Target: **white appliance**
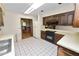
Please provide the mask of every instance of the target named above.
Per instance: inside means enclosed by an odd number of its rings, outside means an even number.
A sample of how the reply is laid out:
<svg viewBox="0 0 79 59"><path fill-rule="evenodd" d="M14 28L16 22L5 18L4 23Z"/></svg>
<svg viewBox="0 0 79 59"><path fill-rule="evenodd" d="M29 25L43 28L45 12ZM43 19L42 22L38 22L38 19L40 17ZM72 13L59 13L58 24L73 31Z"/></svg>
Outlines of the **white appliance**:
<svg viewBox="0 0 79 59"><path fill-rule="evenodd" d="M15 56L14 45L14 36L12 35L0 35L0 56Z"/></svg>

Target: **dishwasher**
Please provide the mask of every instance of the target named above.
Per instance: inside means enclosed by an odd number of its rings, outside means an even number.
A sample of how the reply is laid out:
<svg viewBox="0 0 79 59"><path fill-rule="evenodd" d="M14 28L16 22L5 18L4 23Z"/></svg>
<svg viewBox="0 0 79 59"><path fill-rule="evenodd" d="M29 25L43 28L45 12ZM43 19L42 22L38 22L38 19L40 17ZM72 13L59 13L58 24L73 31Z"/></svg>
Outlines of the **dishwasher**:
<svg viewBox="0 0 79 59"><path fill-rule="evenodd" d="M1 40L0 43L0 56L2 56L6 54L11 52L12 40L13 39L8 39L6 40Z"/></svg>
<svg viewBox="0 0 79 59"><path fill-rule="evenodd" d="M15 35L10 35L12 34L8 35L0 35L0 56L15 56L15 52L14 43L15 38L16 40Z"/></svg>

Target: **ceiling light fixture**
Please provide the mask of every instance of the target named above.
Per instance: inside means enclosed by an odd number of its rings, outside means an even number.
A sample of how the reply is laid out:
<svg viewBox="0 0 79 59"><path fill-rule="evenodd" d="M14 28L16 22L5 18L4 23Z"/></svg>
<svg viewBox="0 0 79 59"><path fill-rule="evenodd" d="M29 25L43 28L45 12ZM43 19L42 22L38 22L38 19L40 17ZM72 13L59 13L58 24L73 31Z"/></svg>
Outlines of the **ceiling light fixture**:
<svg viewBox="0 0 79 59"><path fill-rule="evenodd" d="M24 13L25 14L29 14L30 13L44 4L45 3L33 3L32 6L27 9Z"/></svg>

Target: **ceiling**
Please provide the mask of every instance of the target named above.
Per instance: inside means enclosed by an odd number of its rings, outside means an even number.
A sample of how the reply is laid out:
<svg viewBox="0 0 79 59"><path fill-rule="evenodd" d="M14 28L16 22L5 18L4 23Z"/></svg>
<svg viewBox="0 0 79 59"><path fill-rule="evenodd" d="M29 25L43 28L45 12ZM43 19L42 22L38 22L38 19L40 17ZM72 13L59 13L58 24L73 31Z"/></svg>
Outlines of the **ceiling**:
<svg viewBox="0 0 79 59"><path fill-rule="evenodd" d="M4 3L4 5L6 9L6 10L19 13L24 13L24 11L28 9L32 4L33 3Z"/></svg>
<svg viewBox="0 0 79 59"><path fill-rule="evenodd" d="M63 3L59 5L58 3L46 3L40 7L39 8L35 10L31 13L30 14L35 15L39 14L37 13L42 11L40 10L44 10L41 12L45 13L51 11L53 11L59 8L66 6L73 5L73 3ZM25 10L26 10L33 4L31 3L6 3L4 4L7 10L10 11L14 12L23 13L24 15Z"/></svg>
<svg viewBox="0 0 79 59"><path fill-rule="evenodd" d="M39 11L39 13L43 13L44 14L52 11L59 10L59 9L67 7L67 8L72 7L70 8L74 7L74 4L72 3L64 3L60 4L56 3L45 3L44 5L40 7L36 10L35 10L30 14L37 14ZM40 11L43 10L43 12Z"/></svg>

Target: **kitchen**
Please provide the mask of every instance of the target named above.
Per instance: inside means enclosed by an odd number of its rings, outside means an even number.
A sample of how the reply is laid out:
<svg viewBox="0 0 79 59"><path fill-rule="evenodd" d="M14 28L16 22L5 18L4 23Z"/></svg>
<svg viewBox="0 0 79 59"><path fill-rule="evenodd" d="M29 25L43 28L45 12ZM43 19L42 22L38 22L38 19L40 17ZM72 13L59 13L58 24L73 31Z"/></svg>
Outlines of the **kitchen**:
<svg viewBox="0 0 79 59"><path fill-rule="evenodd" d="M74 28L78 28L79 26L79 22L78 24L79 21L76 20L78 20L77 16L78 18L78 4L74 4L75 9L72 11L67 12L63 13L61 13L57 14L44 17L43 18L43 24L44 26L41 31L41 38L45 40L47 39L45 39L46 35L46 32L49 31L50 32L51 31L55 32L55 37L54 38L55 42L52 41L53 44L54 43L59 46L58 51L58 55L65 56L63 55L68 55L66 56L71 55L73 56L74 55L78 56L79 55L78 51L79 50L79 49L77 48L78 46L76 45L79 45L77 42L79 42L78 38L79 39L78 35L79 37L79 32L77 32L78 30L73 31L73 28L72 30L68 30L68 27L66 26L72 26ZM59 28L57 28L57 26L62 26ZM50 39L46 41L48 41L51 42ZM74 52L73 52L71 51L76 51ZM78 50L77 51L76 49L78 49ZM76 52L77 52L78 53L74 53Z"/></svg>
<svg viewBox="0 0 79 59"><path fill-rule="evenodd" d="M79 20L78 20L78 17L79 17L78 12L79 12L79 9L78 8L79 8L79 4L74 4L74 3L71 3L69 4L69 3L67 4L66 3L62 3L62 4L56 3L56 4L53 4L53 3L47 3L45 6L38 8L38 10L43 9L38 13L38 16L36 15L37 16L35 20L33 20L33 36L34 38L41 39L42 38L42 39L45 39L45 35L47 34L45 33L46 31L55 32L56 35L55 35L56 37L55 37L56 40L55 41L54 44L58 46L58 50L57 49L58 53L57 54L59 56L61 55L61 56L64 55L65 56L67 55L68 56L68 55L76 55L76 56L79 55L79 49L78 49L79 45L78 42L79 42L78 38L79 39ZM8 22L9 24L7 25L8 27L7 28L10 29L8 30L9 33L11 34L17 34L15 35L16 36L16 40L15 41L18 41L18 42L21 41L22 38L21 38L20 34L21 35L21 33L20 32L16 32L19 31L19 29L21 30L19 24L20 24L19 21L14 21L20 18L19 17L18 18L14 18L14 17L16 17L17 15L14 14L14 15L13 14L9 14L8 17L7 16L8 20L10 20L10 21ZM59 6L58 9L55 9L52 13L50 12L47 13L46 15L45 12L48 8L46 10L43 10L45 7L47 7L47 6L51 6L51 7L49 7L49 11L50 11L52 6L51 5ZM8 25L11 24L10 21L13 21L12 25ZM9 19L10 16L13 17L13 18ZM26 16L23 16L24 17L20 16L20 17L25 18ZM1 26L3 26L3 23L1 23ZM63 7L67 7L65 9ZM9 30L12 32L10 33ZM61 6L62 8L60 8ZM13 16L11 16L11 15L13 15ZM11 19L13 19L13 20L11 20ZM16 23L18 23L17 25ZM1 29L3 31L2 28ZM29 17L26 17L29 18ZM4 24L4 25L7 26ZM17 31L14 30L17 30ZM63 52L66 51L66 52ZM58 10L58 9L60 9ZM58 12L58 11L60 11ZM57 12L55 13L55 12ZM42 13L40 14L40 13ZM52 13L54 13L52 14ZM35 22L37 22L35 23ZM14 25L16 25L14 26ZM52 25L54 25L52 26ZM15 26L17 26L15 27ZM13 27L11 28L11 27ZM3 36L3 37L5 37ZM7 38L7 36L6 37ZM71 46L71 45L73 45ZM54 7L55 8L55 7ZM35 12L35 11L34 12ZM49 13L49 14L48 14ZM51 13L51 14L50 13ZM32 18L32 17L31 17ZM37 19L37 20L36 20ZM5 20L4 20L5 21ZM10 26L10 27L9 27ZM36 26L36 27L35 27ZM18 28L18 29L17 29ZM13 37L13 36L12 37ZM11 37L10 37L11 38ZM18 39L19 38L19 39ZM74 51L74 52L73 52Z"/></svg>

